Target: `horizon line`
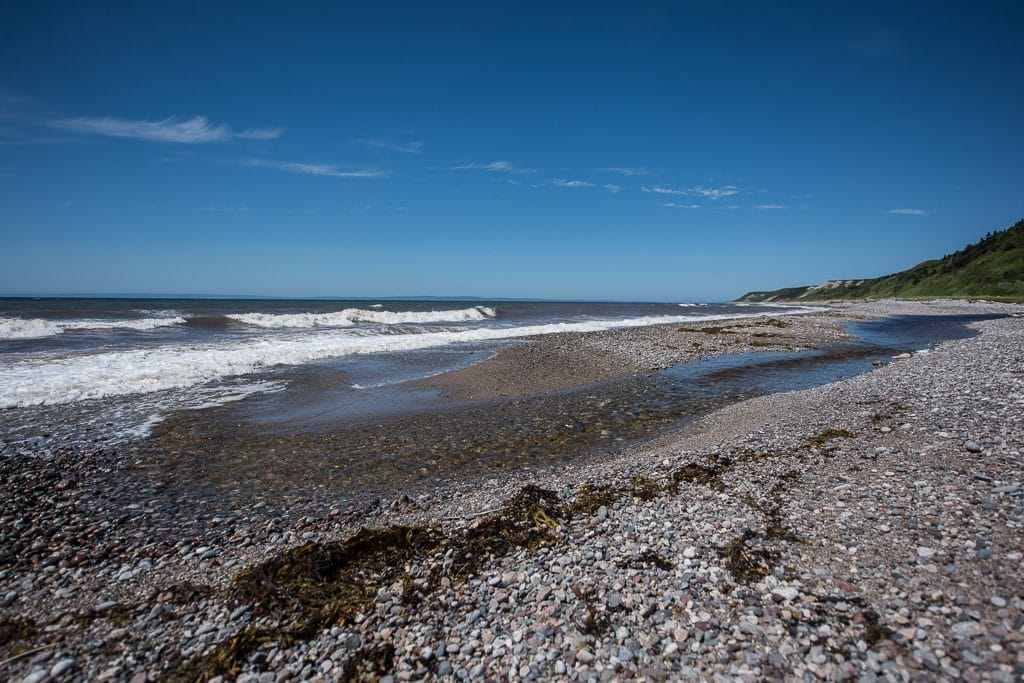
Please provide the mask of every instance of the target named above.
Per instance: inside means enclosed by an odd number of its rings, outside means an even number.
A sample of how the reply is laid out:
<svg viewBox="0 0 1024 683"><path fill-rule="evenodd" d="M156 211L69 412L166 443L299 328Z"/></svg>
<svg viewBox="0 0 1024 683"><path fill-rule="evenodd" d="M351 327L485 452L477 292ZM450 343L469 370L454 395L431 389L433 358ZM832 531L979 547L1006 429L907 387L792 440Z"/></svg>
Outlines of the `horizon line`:
<svg viewBox="0 0 1024 683"><path fill-rule="evenodd" d="M87 293L13 294L0 292L0 299L103 299L120 300L143 299L272 301L435 301L462 302L475 301L488 302L495 301L518 302L579 303L731 303L735 299L715 301L701 301L678 299L625 299L603 298L539 297L457 295L400 295L378 296L342 296L330 295L308 296L284 296L245 294L192 294L170 293Z"/></svg>

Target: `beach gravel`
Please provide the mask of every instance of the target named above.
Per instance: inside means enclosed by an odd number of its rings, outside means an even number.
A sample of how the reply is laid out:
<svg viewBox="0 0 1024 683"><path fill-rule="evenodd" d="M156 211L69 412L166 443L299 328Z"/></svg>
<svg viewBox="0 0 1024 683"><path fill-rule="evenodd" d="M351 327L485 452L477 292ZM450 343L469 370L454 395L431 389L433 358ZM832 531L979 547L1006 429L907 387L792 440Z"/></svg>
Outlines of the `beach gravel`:
<svg viewBox="0 0 1024 683"><path fill-rule="evenodd" d="M972 324L981 334L886 364L872 372L806 391L763 396L724 407L670 434L599 457L402 495L351 510L327 494L304 502L176 500L138 471L133 451L71 448L42 457L11 455L0 460L4 492L0 522L0 674L11 680L172 680L248 632L274 633L284 617L232 592L232 576L289 550L348 538L360 528L402 525L432 530L424 551L405 555L356 612L299 638L267 637L249 642L235 666L212 680L266 681L313 680L698 680L1018 681L1024 679L1024 343L1024 317L1009 317ZM458 576L449 570L461 544L480 536L495 513L529 484L548 508L531 507L526 528L539 543L493 543L476 564ZM938 310L934 304L877 303L834 308L848 318ZM949 304L953 311L979 311L979 306Z"/></svg>

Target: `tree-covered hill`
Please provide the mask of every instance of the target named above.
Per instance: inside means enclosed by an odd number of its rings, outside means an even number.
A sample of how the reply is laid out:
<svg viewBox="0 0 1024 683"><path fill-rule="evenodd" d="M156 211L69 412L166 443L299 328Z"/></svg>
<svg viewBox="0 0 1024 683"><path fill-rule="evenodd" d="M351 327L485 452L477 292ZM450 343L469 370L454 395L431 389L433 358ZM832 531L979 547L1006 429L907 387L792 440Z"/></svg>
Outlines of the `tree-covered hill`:
<svg viewBox="0 0 1024 683"><path fill-rule="evenodd" d="M1024 301L1024 219L1007 229L989 234L979 241L940 259L925 261L905 271L872 279L856 280L834 280L818 285L794 287L762 292L749 292L737 301L752 302L791 300L822 300L876 298L986 298Z"/></svg>

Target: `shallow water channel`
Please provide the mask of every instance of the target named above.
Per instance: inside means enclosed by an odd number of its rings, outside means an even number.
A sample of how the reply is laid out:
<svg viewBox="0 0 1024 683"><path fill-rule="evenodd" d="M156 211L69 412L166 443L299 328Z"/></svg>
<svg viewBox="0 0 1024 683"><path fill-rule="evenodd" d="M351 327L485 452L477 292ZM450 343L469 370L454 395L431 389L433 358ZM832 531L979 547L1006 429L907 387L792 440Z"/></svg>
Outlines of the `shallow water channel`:
<svg viewBox="0 0 1024 683"><path fill-rule="evenodd" d="M144 445L153 476L187 487L213 487L219 493L249 495L263 491L303 495L328 489L355 498L412 489L446 480L484 478L496 472L544 467L607 451L669 431L710 410L751 396L810 388L865 372L903 351L922 351L943 341L977 335L967 324L994 316L900 316L848 326L855 339L812 351L782 353L766 352L725 355L674 366L661 371L537 397L433 407L426 410L390 414L385 410L369 421L364 406L354 414L361 419L328 425L320 419L312 430L282 429L272 401L218 408L170 417ZM401 384L378 388L377 405L409 405ZM323 399L331 397L333 382L311 387ZM353 416L343 407L326 413Z"/></svg>

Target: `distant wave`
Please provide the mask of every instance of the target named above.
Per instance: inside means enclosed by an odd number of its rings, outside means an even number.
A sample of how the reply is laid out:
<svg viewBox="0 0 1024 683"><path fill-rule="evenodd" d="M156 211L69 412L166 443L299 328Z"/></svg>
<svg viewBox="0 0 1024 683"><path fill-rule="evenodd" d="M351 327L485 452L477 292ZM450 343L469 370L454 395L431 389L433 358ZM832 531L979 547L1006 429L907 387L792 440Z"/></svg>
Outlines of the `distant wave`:
<svg viewBox="0 0 1024 683"><path fill-rule="evenodd" d="M419 311L391 311L351 308L329 313L308 313L286 314L253 313L233 314L226 317L233 320L258 327L275 328L347 327L359 323L395 324L481 321L496 317L496 311L492 308L478 306L470 308L453 310Z"/></svg>
<svg viewBox="0 0 1024 683"><path fill-rule="evenodd" d="M92 319L58 320L7 318L0 318L0 340L41 338L59 335L70 330L128 329L143 331L185 323L185 319L179 316L168 317L133 319Z"/></svg>
<svg viewBox="0 0 1024 683"><path fill-rule="evenodd" d="M516 327L480 327L457 330L355 336L344 330L319 330L313 333L276 338L218 343L180 345L55 357L36 357L6 362L0 355L0 408L55 404L113 396L161 391L201 385L211 381L257 372L278 365L294 365L332 357L416 350L466 342L485 341L566 332L586 332L661 324L759 317L749 314L659 316L528 325ZM786 315L815 309L793 307L773 314Z"/></svg>

